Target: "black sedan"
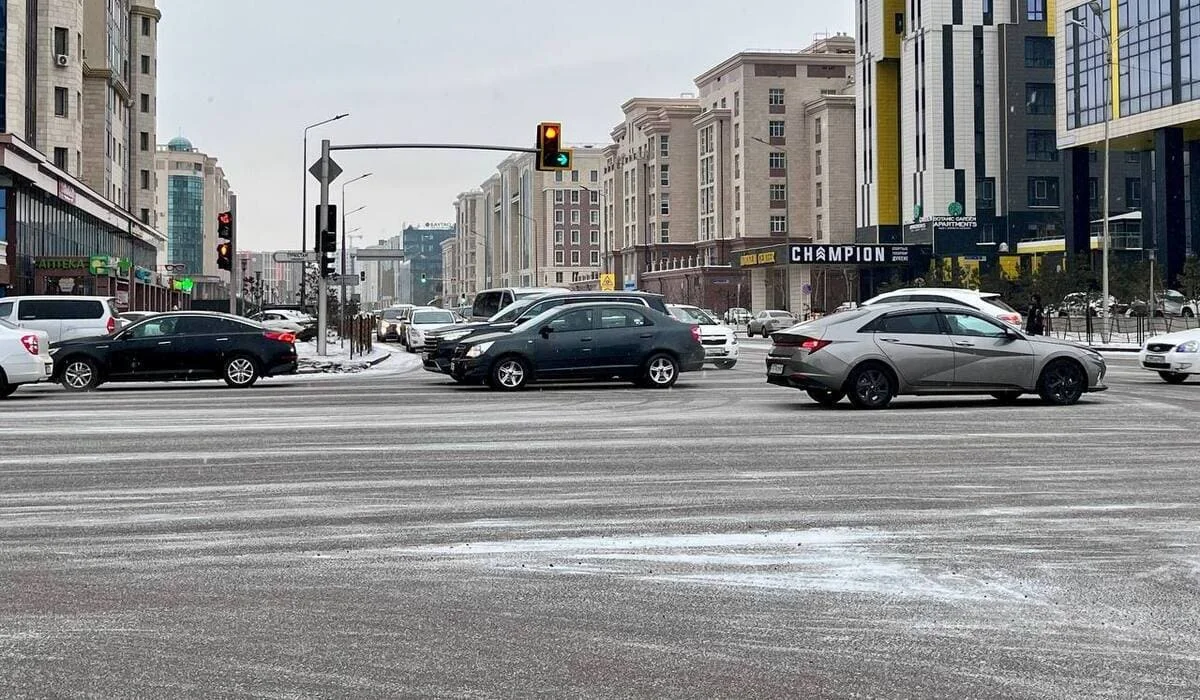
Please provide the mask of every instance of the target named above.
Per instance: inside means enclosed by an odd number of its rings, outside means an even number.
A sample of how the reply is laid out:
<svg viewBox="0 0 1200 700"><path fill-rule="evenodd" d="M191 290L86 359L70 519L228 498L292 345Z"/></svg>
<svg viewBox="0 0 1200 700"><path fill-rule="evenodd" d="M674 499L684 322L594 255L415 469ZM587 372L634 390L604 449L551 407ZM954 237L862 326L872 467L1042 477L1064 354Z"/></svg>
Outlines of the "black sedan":
<svg viewBox="0 0 1200 700"><path fill-rule="evenodd" d="M87 391L105 382L222 379L231 387L250 387L261 377L294 373L298 367L294 336L291 332L270 330L241 318L218 313L176 312L155 315L106 336L77 339L51 344L51 353L55 361L54 378L70 391Z"/></svg>
<svg viewBox="0 0 1200 700"><path fill-rule="evenodd" d="M456 348L450 371L456 380L466 383L485 382L497 390L519 390L532 381L572 379L609 380L613 378L632 380L641 387L666 388L674 385L680 372L701 370L705 355L697 326L684 323L641 305L626 303L588 303L556 307L526 321L509 331L471 337Z"/></svg>

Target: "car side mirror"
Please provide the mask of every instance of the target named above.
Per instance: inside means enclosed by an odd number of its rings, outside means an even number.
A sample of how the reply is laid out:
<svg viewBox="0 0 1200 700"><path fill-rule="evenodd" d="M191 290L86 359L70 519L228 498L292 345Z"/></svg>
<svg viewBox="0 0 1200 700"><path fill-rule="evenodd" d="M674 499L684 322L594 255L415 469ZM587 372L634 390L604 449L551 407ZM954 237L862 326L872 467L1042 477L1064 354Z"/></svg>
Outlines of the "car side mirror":
<svg viewBox="0 0 1200 700"><path fill-rule="evenodd" d="M1019 332L1014 330L1006 329L1004 337L1009 340L1021 340L1025 337Z"/></svg>
<svg viewBox="0 0 1200 700"><path fill-rule="evenodd" d="M542 327L539 331L540 335L544 338L548 338L553 331L553 328L549 325L547 325Z"/></svg>

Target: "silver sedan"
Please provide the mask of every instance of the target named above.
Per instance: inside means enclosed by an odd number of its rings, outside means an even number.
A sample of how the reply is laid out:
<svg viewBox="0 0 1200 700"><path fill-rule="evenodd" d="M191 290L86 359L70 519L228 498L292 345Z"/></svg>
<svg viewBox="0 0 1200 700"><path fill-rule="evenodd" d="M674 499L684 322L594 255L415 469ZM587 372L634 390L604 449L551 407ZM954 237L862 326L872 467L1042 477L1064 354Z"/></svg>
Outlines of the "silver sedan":
<svg viewBox="0 0 1200 700"><path fill-rule="evenodd" d="M1104 391L1105 362L1098 353L1075 343L1038 336L1029 336L973 309L925 303L866 307L830 316L776 332L766 363L768 383L805 390L816 402L830 407L846 396L858 408L884 408L898 395L987 394L1002 402L1012 402L1024 393L1036 393L1048 404L1065 405L1075 404L1085 392Z"/></svg>

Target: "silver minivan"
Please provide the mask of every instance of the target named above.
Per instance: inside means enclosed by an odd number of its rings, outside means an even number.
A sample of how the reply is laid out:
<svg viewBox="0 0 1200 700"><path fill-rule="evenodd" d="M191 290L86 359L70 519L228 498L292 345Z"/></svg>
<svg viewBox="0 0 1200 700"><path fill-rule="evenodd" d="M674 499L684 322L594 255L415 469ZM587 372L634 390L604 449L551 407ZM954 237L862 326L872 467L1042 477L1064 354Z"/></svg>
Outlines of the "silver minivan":
<svg viewBox="0 0 1200 700"><path fill-rule="evenodd" d="M51 343L72 339L108 335L123 325L118 319L119 311L115 297L54 295L50 296L25 296L0 298L0 318L19 327L45 331Z"/></svg>

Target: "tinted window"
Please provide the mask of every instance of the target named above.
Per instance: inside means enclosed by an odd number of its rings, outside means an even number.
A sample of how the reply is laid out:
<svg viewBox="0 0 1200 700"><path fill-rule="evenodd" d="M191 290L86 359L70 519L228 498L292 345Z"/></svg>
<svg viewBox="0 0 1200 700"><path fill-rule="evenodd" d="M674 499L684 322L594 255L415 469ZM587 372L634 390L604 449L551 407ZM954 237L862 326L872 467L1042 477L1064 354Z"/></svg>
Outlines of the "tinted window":
<svg viewBox="0 0 1200 700"><path fill-rule="evenodd" d="M475 317L485 317L489 318L495 315L504 305L502 302L506 294L501 291L489 291L478 294L474 301L471 314Z"/></svg>
<svg viewBox="0 0 1200 700"><path fill-rule="evenodd" d="M528 309L533 302L533 299L523 299L515 302L505 307L498 313L489 318L489 322L498 323L515 321L522 317L524 310Z"/></svg>
<svg viewBox="0 0 1200 700"><path fill-rule="evenodd" d="M968 306L963 302L946 296L931 294L914 294L909 297L909 300L915 302L925 302L956 305L963 306Z"/></svg>
<svg viewBox="0 0 1200 700"><path fill-rule="evenodd" d="M381 312L381 318L384 320L396 320L400 318L401 314L399 310L391 309L387 309Z"/></svg>
<svg viewBox="0 0 1200 700"><path fill-rule="evenodd" d="M104 307L100 301L86 300L26 300L19 303L19 320L73 319L98 319L104 316Z"/></svg>
<svg viewBox="0 0 1200 700"><path fill-rule="evenodd" d="M176 325L181 317L171 316L166 317L150 319L129 328L127 337L135 339L159 337L163 336L172 335L176 332Z"/></svg>
<svg viewBox="0 0 1200 700"><path fill-rule="evenodd" d="M593 321L594 315L593 309L582 309L564 313L560 315L553 320L549 324L555 332L568 332L589 331L593 329L594 325Z"/></svg>
<svg viewBox="0 0 1200 700"><path fill-rule="evenodd" d="M915 313L886 317L880 320L878 327L878 332L895 333L922 334L942 334L936 313Z"/></svg>
<svg viewBox="0 0 1200 700"><path fill-rule="evenodd" d="M173 329L173 333L195 335L226 333L243 333L255 329L240 322L219 318L198 316L196 317L179 317Z"/></svg>
<svg viewBox="0 0 1200 700"><path fill-rule="evenodd" d="M522 312L517 320L526 320L550 309L555 308L573 300L566 297L549 299L538 302L531 302L529 306Z"/></svg>
<svg viewBox="0 0 1200 700"><path fill-rule="evenodd" d="M948 321L951 335L983 337L1004 337L1007 332L1004 328L990 321L972 315L953 313L945 314L946 321Z"/></svg>
<svg viewBox="0 0 1200 700"><path fill-rule="evenodd" d="M7 317L12 313L13 302L7 302L5 303L0 303L0 317Z"/></svg>
<svg viewBox="0 0 1200 700"><path fill-rule="evenodd" d="M610 329L636 327L652 325L644 315L634 310L610 308L602 309L600 327L603 329Z"/></svg>

